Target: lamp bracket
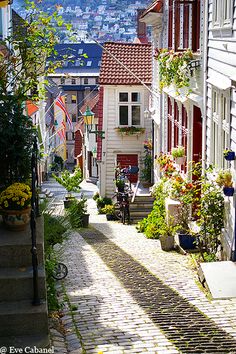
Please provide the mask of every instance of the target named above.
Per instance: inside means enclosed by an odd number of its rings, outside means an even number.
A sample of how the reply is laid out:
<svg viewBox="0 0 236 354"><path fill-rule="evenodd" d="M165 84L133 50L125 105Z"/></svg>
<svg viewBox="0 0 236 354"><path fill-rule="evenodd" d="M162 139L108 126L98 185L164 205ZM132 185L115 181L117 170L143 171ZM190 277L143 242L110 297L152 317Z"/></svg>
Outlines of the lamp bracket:
<svg viewBox="0 0 236 354"><path fill-rule="evenodd" d="M105 137L104 134L105 136L105 131L94 130L96 131L89 130L88 133L91 134L95 134L101 137L101 139L105 139Z"/></svg>

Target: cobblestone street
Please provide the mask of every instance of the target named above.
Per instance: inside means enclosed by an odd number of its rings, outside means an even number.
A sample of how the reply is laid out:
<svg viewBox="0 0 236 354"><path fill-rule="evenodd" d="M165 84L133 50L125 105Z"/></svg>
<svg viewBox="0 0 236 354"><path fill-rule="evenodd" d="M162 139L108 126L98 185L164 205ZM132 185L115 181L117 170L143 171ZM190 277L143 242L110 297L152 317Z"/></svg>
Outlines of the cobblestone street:
<svg viewBox="0 0 236 354"><path fill-rule="evenodd" d="M90 228L70 233L69 240L64 243L64 260L70 272L64 282L59 284L61 301L65 302L64 315L62 319L65 330L65 338L55 329L51 329L52 337L56 352L63 353L97 353L101 351L105 353L151 353L162 354L187 353L236 353L236 299L214 300L210 301L197 284L198 279L190 257L173 252L168 253L161 250L159 240L150 240L136 230L135 225L123 225L118 222L108 222L103 214L98 216L95 203L91 198L96 189L93 184L82 182L82 191L87 198L90 216ZM50 181L43 185L55 195L55 212L59 213L63 212L63 189L54 182Z"/></svg>

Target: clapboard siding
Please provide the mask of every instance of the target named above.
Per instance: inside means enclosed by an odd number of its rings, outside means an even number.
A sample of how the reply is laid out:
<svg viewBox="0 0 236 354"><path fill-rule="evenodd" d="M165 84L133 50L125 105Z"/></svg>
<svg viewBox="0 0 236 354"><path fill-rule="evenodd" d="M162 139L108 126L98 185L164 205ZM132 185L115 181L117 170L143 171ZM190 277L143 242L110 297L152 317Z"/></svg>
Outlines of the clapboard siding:
<svg viewBox="0 0 236 354"><path fill-rule="evenodd" d="M234 2L233 20L232 33L229 32L227 36L223 33L212 31L212 22L213 0L210 0L208 10L208 21L209 25L208 32L208 41L207 74L208 78L212 78L217 77L219 86L221 85L221 79L230 83L230 78L236 75L236 0L232 1ZM207 89L206 110L206 157L208 162L210 162L211 150L214 142L211 143L211 120L212 114L211 91L211 85L208 85ZM230 147L236 152L236 93L229 83L230 97ZM234 237L235 223L235 210L233 198L227 198L227 212L230 217L227 217L225 225L225 237L232 241ZM233 174L234 180L236 182L235 167L233 163L230 163L229 166ZM230 254L226 255L230 258Z"/></svg>
<svg viewBox="0 0 236 354"><path fill-rule="evenodd" d="M114 182L116 159L117 154L137 154L139 159L139 165L140 167L144 151L143 146L143 142L147 137L151 137L151 121L147 120L145 121L143 116L143 122L142 127L146 128L145 133L138 136L123 136L114 129L118 127L118 91L141 92L141 112L145 110L149 106L148 101L149 92L142 86L138 85L136 86L104 86L104 109L103 128L106 132L107 139L105 141L103 147L103 154L105 154L104 163L101 167L105 170L104 173L105 178L99 182L104 184L105 195L110 197L114 195L115 187Z"/></svg>

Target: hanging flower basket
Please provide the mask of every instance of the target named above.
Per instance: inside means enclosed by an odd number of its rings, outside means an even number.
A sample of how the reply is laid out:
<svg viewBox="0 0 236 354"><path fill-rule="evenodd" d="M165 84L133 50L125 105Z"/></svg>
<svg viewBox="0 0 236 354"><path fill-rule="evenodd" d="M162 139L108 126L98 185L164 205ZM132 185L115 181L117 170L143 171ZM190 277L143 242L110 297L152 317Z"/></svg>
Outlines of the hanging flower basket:
<svg viewBox="0 0 236 354"><path fill-rule="evenodd" d="M132 126L128 126L124 127L118 127L114 129L123 136L126 135L126 136L135 135L140 135L144 133L145 133L145 128L143 128Z"/></svg>
<svg viewBox="0 0 236 354"><path fill-rule="evenodd" d="M191 74L189 64L193 59L193 52L189 49L185 51L181 52L176 52L173 50L169 50L166 48L161 49L156 49L154 57L159 63L161 81L160 79L160 88L167 87L171 85L171 84L175 86L177 90L184 87L189 87L189 85Z"/></svg>

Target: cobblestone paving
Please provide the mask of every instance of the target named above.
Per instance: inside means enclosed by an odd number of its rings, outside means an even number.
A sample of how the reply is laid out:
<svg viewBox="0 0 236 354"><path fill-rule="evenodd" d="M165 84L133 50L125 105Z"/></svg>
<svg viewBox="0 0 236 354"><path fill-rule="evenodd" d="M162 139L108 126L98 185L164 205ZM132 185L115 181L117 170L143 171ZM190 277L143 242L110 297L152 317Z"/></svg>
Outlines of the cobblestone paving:
<svg viewBox="0 0 236 354"><path fill-rule="evenodd" d="M217 326L187 301L153 275L145 268L107 238L103 234L96 230L81 230L81 233L86 241L91 245L114 273L132 296L151 318L153 322L157 324L166 335L178 348L182 353L236 353L236 341L228 334Z"/></svg>
<svg viewBox="0 0 236 354"><path fill-rule="evenodd" d="M158 354L189 353L182 349L177 350L175 346L171 343L155 324L155 318L151 319L147 314L147 309L138 304L139 299L126 290L124 286L110 270L90 245L77 233L73 233L65 246L65 261L69 268L69 274L65 281L65 287L73 309L73 319L68 308L65 309L65 315L63 319L67 331L66 340L66 346L69 353L97 353L102 350L106 353L153 353ZM220 331L216 326L216 331L226 337L225 330L236 339L236 299L217 300L209 301L205 295L196 284L197 276L191 267L189 256L183 256L174 252L167 253L162 251L158 240L147 240L142 234L138 234L134 226L123 225L117 222L107 222L105 216L97 215L94 201L88 200L90 215L90 224L102 233L149 270L148 275L153 274L175 290L190 303L196 306L205 314L216 322L224 331ZM230 336L224 348L219 351L208 347L208 353L229 353L228 341L233 342ZM93 185L84 184L83 191L89 199L95 190ZM55 182L50 184L49 189L53 188L60 200L60 187L56 186ZM186 323L183 328L188 327L192 316L186 315ZM63 210L62 205L58 202L57 211ZM57 342L54 342L56 351L60 354L60 348L57 349ZM236 349L232 348L231 353L236 353ZM176 316L173 311L171 318ZM132 283L129 290L134 288ZM149 285L146 290L153 287ZM172 328L174 333L177 328ZM145 295L149 291L143 291ZM191 351L197 354L199 351ZM210 344L207 338L206 343ZM155 295L153 301L157 299Z"/></svg>

